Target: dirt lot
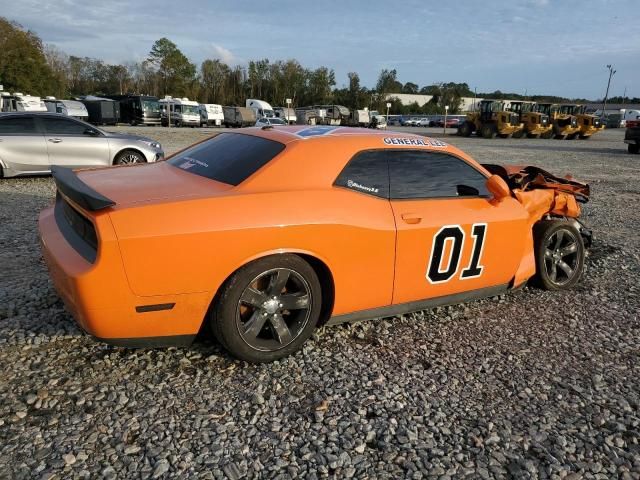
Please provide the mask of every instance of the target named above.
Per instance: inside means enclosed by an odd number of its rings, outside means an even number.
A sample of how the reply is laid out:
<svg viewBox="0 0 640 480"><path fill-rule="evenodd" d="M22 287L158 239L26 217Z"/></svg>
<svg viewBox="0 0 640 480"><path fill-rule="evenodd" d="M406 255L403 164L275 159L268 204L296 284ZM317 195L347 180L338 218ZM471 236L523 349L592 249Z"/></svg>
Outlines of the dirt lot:
<svg viewBox="0 0 640 480"><path fill-rule="evenodd" d="M587 141L464 138L445 136L481 162L535 164L557 173L570 173L592 185L592 200L584 210L584 220L593 227L595 241L584 280L573 292L549 293L534 288L464 305L319 330L300 354L269 365L253 366L229 358L207 337L189 349L127 350L96 343L78 330L54 291L40 257L36 226L37 213L54 199L53 181L48 178L0 179L0 478L439 478L533 478L577 479L640 478L640 277L640 156L627 155L621 130L608 130ZM169 153L200 139L214 130L118 127L158 139ZM440 129L399 129L442 136Z"/></svg>

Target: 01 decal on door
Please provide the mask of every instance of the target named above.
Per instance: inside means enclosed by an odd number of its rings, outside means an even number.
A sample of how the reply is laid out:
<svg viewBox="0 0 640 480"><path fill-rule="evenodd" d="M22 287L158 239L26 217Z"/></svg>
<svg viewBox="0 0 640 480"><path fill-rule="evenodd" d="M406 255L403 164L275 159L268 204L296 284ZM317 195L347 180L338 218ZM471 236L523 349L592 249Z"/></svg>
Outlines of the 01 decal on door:
<svg viewBox="0 0 640 480"><path fill-rule="evenodd" d="M461 225L446 225L437 232L433 239L433 243L426 277L432 285L449 281L457 274L460 264L461 253L464 246L465 233ZM460 274L460 280L479 277L482 273L484 268L481 264L481 260L487 228L487 223L478 223L472 225L472 235L474 240L473 251L468 265ZM445 266L442 266L446 245L450 243L448 259Z"/></svg>

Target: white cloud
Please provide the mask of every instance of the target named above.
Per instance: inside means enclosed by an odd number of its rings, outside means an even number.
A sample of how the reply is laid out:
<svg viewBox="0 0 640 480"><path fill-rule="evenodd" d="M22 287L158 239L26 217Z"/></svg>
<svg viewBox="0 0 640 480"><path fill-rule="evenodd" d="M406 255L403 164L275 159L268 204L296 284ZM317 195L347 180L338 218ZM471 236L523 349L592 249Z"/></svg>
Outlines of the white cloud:
<svg viewBox="0 0 640 480"><path fill-rule="evenodd" d="M216 58L229 65L232 65L238 63L238 58L229 50L220 45L216 44L211 44L214 52L213 56Z"/></svg>

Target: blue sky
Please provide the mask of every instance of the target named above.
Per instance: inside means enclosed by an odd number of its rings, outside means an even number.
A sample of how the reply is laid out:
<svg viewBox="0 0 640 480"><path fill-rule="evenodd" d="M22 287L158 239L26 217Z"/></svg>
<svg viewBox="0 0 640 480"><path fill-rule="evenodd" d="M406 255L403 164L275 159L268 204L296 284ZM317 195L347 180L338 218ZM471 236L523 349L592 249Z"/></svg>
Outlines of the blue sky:
<svg viewBox="0 0 640 480"><path fill-rule="evenodd" d="M480 92L499 90L531 94L551 94L572 97L599 98L604 95L608 72L604 65L612 63L617 70L609 95L622 95L625 86L629 96L640 96L640 0L466 0L438 1L321 0L313 2L302 0L208 0L157 1L87 0L22 0L3 4L0 14L38 33L45 43L54 44L69 54L101 58L111 63L144 59L154 41L163 36L170 38L197 65L206 58L219 58L231 64L245 64L249 59L267 58L271 60L295 58L307 67L327 66L335 70L338 87L346 84L348 71L358 71L364 86L374 86L381 68L397 69L400 82L413 81L421 86L439 82L466 82Z"/></svg>

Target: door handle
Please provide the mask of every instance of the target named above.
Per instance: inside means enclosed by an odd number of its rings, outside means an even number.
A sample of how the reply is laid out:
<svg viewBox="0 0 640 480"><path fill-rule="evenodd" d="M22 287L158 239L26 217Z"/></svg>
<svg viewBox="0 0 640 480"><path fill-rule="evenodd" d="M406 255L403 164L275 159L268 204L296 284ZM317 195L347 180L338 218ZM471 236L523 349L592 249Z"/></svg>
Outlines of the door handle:
<svg viewBox="0 0 640 480"><path fill-rule="evenodd" d="M401 218L406 222L404 223L413 224L419 224L422 218L417 214L415 213L405 213L401 215Z"/></svg>
<svg viewBox="0 0 640 480"><path fill-rule="evenodd" d="M48 139L49 142L54 143L61 143L62 141L62 139L56 138L52 138Z"/></svg>

